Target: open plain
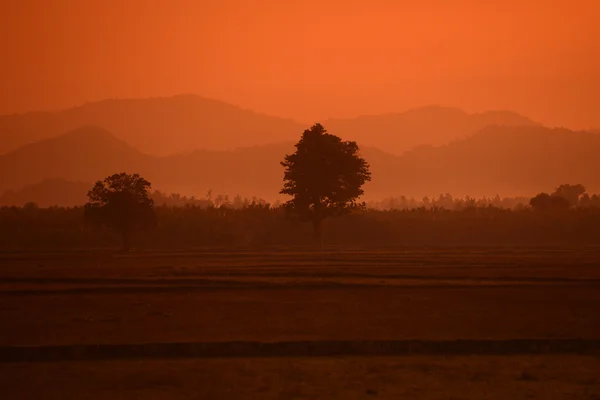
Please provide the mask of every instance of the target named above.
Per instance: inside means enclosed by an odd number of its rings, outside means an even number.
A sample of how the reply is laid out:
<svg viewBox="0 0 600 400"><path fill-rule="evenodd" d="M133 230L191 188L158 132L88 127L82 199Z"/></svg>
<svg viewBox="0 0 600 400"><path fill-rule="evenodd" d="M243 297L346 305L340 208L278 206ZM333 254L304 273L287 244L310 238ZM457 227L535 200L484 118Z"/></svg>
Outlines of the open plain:
<svg viewBox="0 0 600 400"><path fill-rule="evenodd" d="M51 398L65 398L64 385L72 385L71 398L186 398L392 398L455 399L547 398L600 399L600 360L597 344L600 340L600 248L580 248L440 248L362 249L203 249L152 251L134 251L127 255L105 251L6 253L0 254L0 376L9 398ZM537 351L536 355L517 346L507 354L492 354L468 343L521 340L539 341L582 340L592 344L583 351ZM412 340L427 343L461 340L463 345L447 354L386 354L385 344ZM161 348L162 353L140 354L125 349L122 354L94 352L93 360L85 355L96 346L137 346L150 344ZM220 345L208 358L197 354L186 358L181 349L169 355L170 344ZM260 356L260 344L287 343L285 353ZM27 349L29 358L19 359L21 349ZM63 350L47 355L52 345Z"/></svg>

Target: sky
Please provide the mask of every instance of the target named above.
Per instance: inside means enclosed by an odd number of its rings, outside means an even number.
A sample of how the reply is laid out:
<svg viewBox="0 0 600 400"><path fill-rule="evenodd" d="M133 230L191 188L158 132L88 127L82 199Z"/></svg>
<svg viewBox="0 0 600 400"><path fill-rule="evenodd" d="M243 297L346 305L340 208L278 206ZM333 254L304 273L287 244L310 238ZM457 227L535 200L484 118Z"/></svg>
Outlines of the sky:
<svg viewBox="0 0 600 400"><path fill-rule="evenodd" d="M496 109L514 110L548 125L583 129L600 125L600 1L594 0L477 0L246 0L24 0L0 2L0 114L59 109L108 98L154 97L191 92L258 111L310 123L328 118L395 112L426 105L448 105L474 112Z"/></svg>

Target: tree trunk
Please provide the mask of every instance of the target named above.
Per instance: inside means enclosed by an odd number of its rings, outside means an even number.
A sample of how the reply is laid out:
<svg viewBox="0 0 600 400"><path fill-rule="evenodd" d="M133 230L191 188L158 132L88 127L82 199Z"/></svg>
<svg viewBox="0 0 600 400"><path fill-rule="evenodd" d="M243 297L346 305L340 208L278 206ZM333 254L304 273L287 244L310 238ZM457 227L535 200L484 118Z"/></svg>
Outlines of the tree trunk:
<svg viewBox="0 0 600 400"><path fill-rule="evenodd" d="M320 246L322 250L324 246L323 241L323 217L322 210L321 197L319 196L316 200L313 206L314 208L314 212L312 220L315 237Z"/></svg>

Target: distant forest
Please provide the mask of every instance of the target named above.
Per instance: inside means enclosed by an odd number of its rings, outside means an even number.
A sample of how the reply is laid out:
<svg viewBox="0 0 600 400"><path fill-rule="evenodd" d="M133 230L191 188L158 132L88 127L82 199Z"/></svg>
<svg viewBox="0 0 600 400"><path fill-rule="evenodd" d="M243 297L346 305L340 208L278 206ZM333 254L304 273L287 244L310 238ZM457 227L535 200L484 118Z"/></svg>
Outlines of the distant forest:
<svg viewBox="0 0 600 400"><path fill-rule="evenodd" d="M500 208L481 199L475 202L462 200L454 202L456 208L450 209L434 204L429 207L422 206L410 209L379 210L371 208L326 221L324 229L324 241L327 246L509 246L599 245L600 241L600 202L598 196L586 196L582 204L566 208L554 207L537 209L526 205L513 208ZM132 244L133 248L199 247L290 246L315 246L310 224L287 219L282 207L269 205L257 199L215 197L212 201L183 198L175 196L156 203L157 226L137 233ZM110 229L100 229L85 221L83 207L64 208L60 207L42 208L30 204L23 207L0 207L0 247L3 251L30 249L114 248L119 246L120 236ZM450 198L442 196L442 201L449 202Z"/></svg>

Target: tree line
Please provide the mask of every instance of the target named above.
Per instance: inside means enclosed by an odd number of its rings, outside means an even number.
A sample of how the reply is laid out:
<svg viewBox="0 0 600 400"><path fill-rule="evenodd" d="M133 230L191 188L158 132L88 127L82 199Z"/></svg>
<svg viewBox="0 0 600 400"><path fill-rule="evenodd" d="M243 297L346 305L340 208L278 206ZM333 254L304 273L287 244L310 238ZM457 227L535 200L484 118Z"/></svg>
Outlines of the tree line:
<svg viewBox="0 0 600 400"><path fill-rule="evenodd" d="M336 217L327 227L327 241L331 244L427 245L462 244L506 244L597 243L600 236L600 197L586 195L583 185L561 185L551 194L542 193L529 200L530 204L501 209L502 198L454 200L450 195L442 195L437 199L425 198L418 202L404 198L388 200L387 212L369 208L358 199L363 195L363 185L372 179L368 164L359 154L359 145L328 133L322 125L316 124L302 134L294 153L286 155L281 163L284 168L283 185L280 193L292 197L289 201L274 207L259 199L229 198L208 193L207 200L151 193L151 183L138 174L118 173L97 182L88 194L89 201L84 207L40 209L30 206L21 209L4 207L0 211L0 236L5 247L38 247L107 245L113 243L116 235L120 236L123 250L128 250L135 233L136 243L152 246L177 245L292 245L309 243L310 230L322 246L325 220Z"/></svg>
<svg viewBox="0 0 600 400"><path fill-rule="evenodd" d="M561 211L539 211L529 208L514 210L489 207L475 207L458 210L423 208L404 210L382 210L366 209L328 220L323 226L324 239L328 246L542 246L598 245L600 241L600 208L577 208ZM284 208L258 204L241 209L191 206L181 207L158 206L154 207L155 225L148 229L138 229L130 242L133 247L146 248L237 246L266 247L272 246L316 247L312 224L288 218ZM4 250L96 248L117 248L122 245L122 238L118 231L100 226L84 217L84 207L65 208L5 207L0 209L0 247Z"/></svg>

